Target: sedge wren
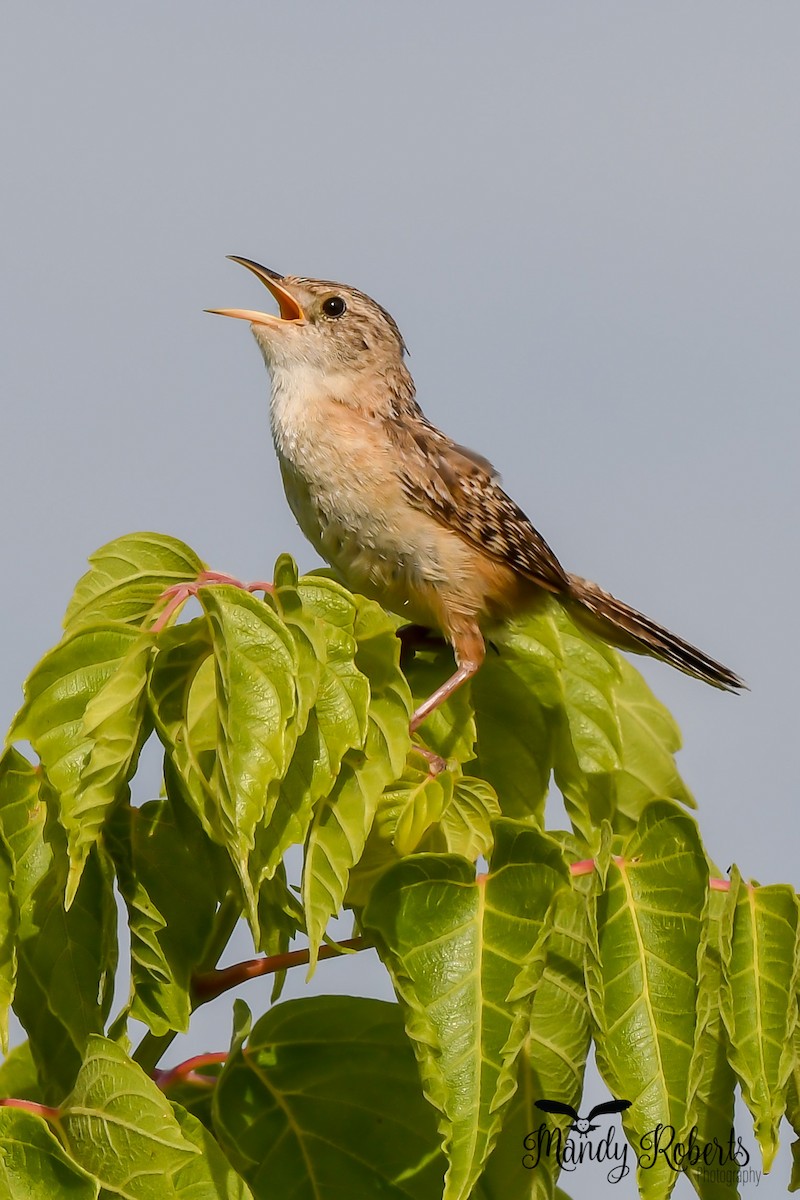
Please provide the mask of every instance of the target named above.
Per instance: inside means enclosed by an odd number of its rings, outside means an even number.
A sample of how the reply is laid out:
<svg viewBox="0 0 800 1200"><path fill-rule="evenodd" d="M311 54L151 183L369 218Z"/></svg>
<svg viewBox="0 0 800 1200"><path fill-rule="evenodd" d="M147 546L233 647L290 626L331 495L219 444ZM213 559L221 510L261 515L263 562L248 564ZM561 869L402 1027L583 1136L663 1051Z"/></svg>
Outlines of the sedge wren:
<svg viewBox="0 0 800 1200"><path fill-rule="evenodd" d="M404 360L405 344L393 317L375 301L353 287L307 278L283 276L250 260L230 256L257 276L278 302L279 316L243 309L208 310L249 321L272 378L271 426L288 503L304 534L350 590L369 596L413 623L441 632L453 646L456 670L413 714L411 731L478 670L485 656L485 628L533 605L544 592L553 593L578 621L621 649L651 655L717 687L733 691L745 685L732 671L589 581L567 572L525 514L501 488L497 473L486 459L455 443L427 420L415 399L415 386Z"/></svg>

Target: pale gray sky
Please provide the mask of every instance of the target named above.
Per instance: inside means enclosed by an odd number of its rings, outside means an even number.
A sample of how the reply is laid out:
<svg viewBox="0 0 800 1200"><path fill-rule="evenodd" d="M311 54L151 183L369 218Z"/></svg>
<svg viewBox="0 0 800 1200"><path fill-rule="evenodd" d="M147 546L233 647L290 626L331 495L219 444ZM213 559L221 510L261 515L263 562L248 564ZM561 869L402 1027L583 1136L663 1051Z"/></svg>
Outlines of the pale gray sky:
<svg viewBox="0 0 800 1200"><path fill-rule="evenodd" d="M419 397L430 418L495 461L508 487L570 569L589 575L743 673L753 691L736 699L640 659L643 670L684 729L681 769L697 796L705 845L723 868L735 860L747 877L797 883L797 553L800 248L800 10L795 2L572 0L571 4L341 1L337 3L55 3L8 8L0 55L5 204L0 246L5 430L2 447L2 720L11 719L25 672L58 635L58 620L88 552L119 533L151 527L183 537L214 567L257 578L287 549L307 568L316 562L285 506L267 427L267 375L246 326L206 316L203 307L261 304L260 288L224 255L247 255L284 272L339 279L369 291L395 315L411 349ZM228 998L206 1011L187 1050L226 1044ZM322 965L314 989L351 988L352 964ZM359 961L357 987L386 996L381 970ZM758 1197L783 1194L788 1166L784 1156ZM244 996L258 1008L256 984Z"/></svg>

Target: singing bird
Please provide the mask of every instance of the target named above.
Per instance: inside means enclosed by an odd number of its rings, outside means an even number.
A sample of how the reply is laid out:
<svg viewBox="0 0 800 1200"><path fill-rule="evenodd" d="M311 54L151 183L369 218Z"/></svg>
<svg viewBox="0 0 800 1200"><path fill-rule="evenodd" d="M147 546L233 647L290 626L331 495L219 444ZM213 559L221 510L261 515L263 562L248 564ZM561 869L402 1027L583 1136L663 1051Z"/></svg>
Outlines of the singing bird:
<svg viewBox="0 0 800 1200"><path fill-rule="evenodd" d="M279 315L243 309L212 309L208 311L249 321L271 376L271 427L288 503L304 534L350 590L373 598L411 622L442 633L453 646L456 670L412 715L411 731L481 667L485 654L485 632L491 625L531 607L545 593L552 593L577 619L614 646L657 658L718 688L734 691L745 685L735 673L588 580L567 572L522 510L502 489L497 472L485 458L451 440L427 419L415 399L415 386L405 362L406 347L395 320L383 307L355 288L328 281L281 275L246 258L230 256L262 281L279 305Z"/></svg>

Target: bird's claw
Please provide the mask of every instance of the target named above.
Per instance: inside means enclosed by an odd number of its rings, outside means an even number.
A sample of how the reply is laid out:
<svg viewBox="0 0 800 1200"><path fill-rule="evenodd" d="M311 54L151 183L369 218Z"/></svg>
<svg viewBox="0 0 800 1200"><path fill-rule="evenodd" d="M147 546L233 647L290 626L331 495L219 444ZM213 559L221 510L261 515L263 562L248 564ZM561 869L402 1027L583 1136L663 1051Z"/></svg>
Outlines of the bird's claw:
<svg viewBox="0 0 800 1200"><path fill-rule="evenodd" d="M442 757L426 747L418 744L414 744L413 749L425 758L428 764L428 772L431 777L435 777L447 769L447 761Z"/></svg>

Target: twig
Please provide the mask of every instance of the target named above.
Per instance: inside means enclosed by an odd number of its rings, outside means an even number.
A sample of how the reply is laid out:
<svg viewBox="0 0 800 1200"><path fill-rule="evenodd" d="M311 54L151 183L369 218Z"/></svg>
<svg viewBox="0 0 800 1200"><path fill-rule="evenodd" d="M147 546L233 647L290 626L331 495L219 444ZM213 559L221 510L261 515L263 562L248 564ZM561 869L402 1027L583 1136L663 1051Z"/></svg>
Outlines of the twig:
<svg viewBox="0 0 800 1200"><path fill-rule="evenodd" d="M308 964L310 957L309 949L303 949L237 963L229 967L210 971L194 976L192 984L192 993L198 1006L215 998L224 992L248 980L284 970L294 966ZM343 951L358 951L371 948L371 943L366 943L362 937L341 940L334 945L321 947L317 955L320 960L340 957Z"/></svg>

